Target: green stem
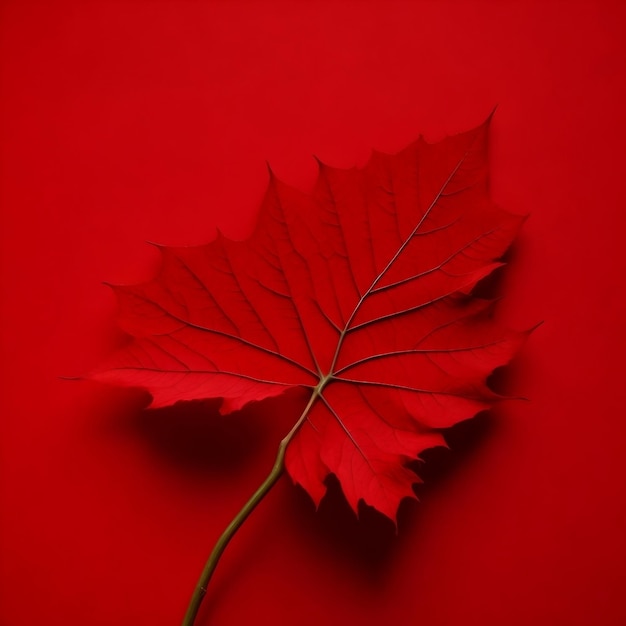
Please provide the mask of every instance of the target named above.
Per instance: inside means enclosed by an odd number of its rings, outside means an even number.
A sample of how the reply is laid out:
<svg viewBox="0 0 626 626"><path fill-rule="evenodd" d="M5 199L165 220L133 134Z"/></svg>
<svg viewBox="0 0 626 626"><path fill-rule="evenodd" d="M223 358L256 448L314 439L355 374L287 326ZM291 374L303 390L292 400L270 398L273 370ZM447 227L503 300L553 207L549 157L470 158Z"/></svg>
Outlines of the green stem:
<svg viewBox="0 0 626 626"><path fill-rule="evenodd" d="M287 446L306 418L312 406L326 381L325 379L322 384L318 385L313 391L308 403L299 419L289 433L280 443L277 456L271 472L223 532L214 547L206 563L192 596L181 626L193 626L196 617L202 602L207 592L207 587L221 556L231 539L250 514L267 494L281 476L284 470L284 459Z"/></svg>

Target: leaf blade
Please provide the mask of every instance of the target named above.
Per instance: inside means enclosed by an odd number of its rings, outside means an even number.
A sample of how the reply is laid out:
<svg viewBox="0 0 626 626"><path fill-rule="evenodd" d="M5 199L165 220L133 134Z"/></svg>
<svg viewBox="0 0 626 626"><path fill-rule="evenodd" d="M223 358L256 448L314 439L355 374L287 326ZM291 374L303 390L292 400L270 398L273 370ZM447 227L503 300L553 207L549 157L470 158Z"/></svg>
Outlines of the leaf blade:
<svg viewBox="0 0 626 626"><path fill-rule="evenodd" d="M374 153L364 168L343 170L319 163L319 176L312 194L305 194L279 181L272 172L256 228L247 242L231 241L220 235L209 244L187 248L160 247L163 259L160 274L144 285L115 288L120 305L120 322L134 340L91 375L94 379L147 388L156 407L194 398L222 397L226 412L299 386L314 390L310 407L286 451L286 471L320 503L328 474L336 474L351 506L356 510L361 499L393 519L400 501L413 494L411 485L420 479L405 465L428 447L445 444L440 431L490 406L498 397L486 386L489 373L510 360L525 338L494 323L488 302L470 295L476 283L502 265L500 261L525 219L502 211L489 199L487 146L490 118L476 129L431 144L420 139L396 155Z"/></svg>

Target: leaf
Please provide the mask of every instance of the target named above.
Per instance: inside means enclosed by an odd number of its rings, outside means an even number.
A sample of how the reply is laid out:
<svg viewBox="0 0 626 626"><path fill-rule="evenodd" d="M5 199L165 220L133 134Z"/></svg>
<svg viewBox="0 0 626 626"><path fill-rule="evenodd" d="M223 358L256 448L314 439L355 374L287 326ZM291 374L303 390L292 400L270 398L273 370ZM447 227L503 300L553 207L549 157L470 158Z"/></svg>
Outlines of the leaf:
<svg viewBox="0 0 626 626"><path fill-rule="evenodd" d="M496 325L491 316L492 303L471 295L475 285L502 264L499 260L514 238L523 220L498 208L488 197L488 121L474 130L432 144L420 139L396 155L374 153L364 169L341 169L319 163L319 174L312 194L305 194L282 183L272 173L255 231L247 241L231 241L220 234L210 244L194 247L160 247L163 259L159 275L143 285L114 287L119 300L121 326L135 339L91 376L98 380L147 389L154 408L185 400L222 397L224 413L299 386L311 392L309 405L291 433L285 459L287 472L319 503L326 490L325 477L335 473L353 510L361 499L394 520L401 499L414 496L412 485L420 479L406 465L427 448L446 444L440 431L490 406L497 397L486 385L488 375L511 358L526 336Z"/></svg>

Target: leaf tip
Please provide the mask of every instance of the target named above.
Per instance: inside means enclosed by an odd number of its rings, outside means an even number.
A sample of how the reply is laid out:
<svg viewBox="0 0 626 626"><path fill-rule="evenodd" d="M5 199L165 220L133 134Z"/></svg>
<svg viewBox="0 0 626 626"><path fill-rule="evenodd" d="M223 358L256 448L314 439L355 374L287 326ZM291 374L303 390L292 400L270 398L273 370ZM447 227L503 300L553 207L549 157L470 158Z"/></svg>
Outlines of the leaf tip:
<svg viewBox="0 0 626 626"><path fill-rule="evenodd" d="M157 242L150 240L145 240L145 243L153 247L154 247L161 252L162 251L163 251L166 246Z"/></svg>
<svg viewBox="0 0 626 626"><path fill-rule="evenodd" d="M320 172L329 167L327 164L323 162L321 158L314 154L312 156L315 161Z"/></svg>
<svg viewBox="0 0 626 626"><path fill-rule="evenodd" d="M269 178L269 183L272 184L276 182L278 180L276 175L269 161L267 159L265 162Z"/></svg>
<svg viewBox="0 0 626 626"><path fill-rule="evenodd" d="M119 285L106 280L102 280L104 281L101 281L101 284L109 288L115 292L116 291L122 286Z"/></svg>
<svg viewBox="0 0 626 626"><path fill-rule="evenodd" d="M493 107L491 111L488 115L485 121L485 125L489 126L499 106L499 103L496 103Z"/></svg>
<svg viewBox="0 0 626 626"><path fill-rule="evenodd" d="M216 235L214 241L221 243L226 239L226 237L223 232L219 226L215 226Z"/></svg>

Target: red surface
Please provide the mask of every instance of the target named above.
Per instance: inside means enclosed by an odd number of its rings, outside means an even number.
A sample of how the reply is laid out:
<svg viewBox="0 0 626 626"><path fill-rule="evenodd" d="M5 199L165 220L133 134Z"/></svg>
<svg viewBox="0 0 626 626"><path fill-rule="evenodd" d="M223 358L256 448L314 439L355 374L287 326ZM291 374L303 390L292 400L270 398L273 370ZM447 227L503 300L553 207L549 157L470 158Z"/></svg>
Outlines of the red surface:
<svg viewBox="0 0 626 626"><path fill-rule="evenodd" d="M421 503L402 506L397 537L390 522L366 510L358 523L336 494L316 512L306 495L282 480L235 539L216 574L200 624L344 624L619 625L626 622L626 472L622 464L626 430L623 403L624 236L626 119L624 9L620 3L200 3L2 3L1 27L1 317L3 375L0 381L0 625L176 625L214 539L267 472L290 417L289 402L274 400L232 416L219 417L213 405L142 413L140 394L58 379L90 369L124 340L113 326L114 297L99 281L135 282L152 274L157 255L143 240L177 244L204 242L220 227L230 237L249 234L267 179L265 158L281 178L306 189L312 184L316 167L310 153L338 166L364 163L371 147L394 152L424 131L430 139L474 126L498 103L492 134L492 192L495 200L513 212L532 212L500 285L502 318L519 328L545 319L500 385L532 401L508 403L451 436L452 452L430 459Z"/></svg>

